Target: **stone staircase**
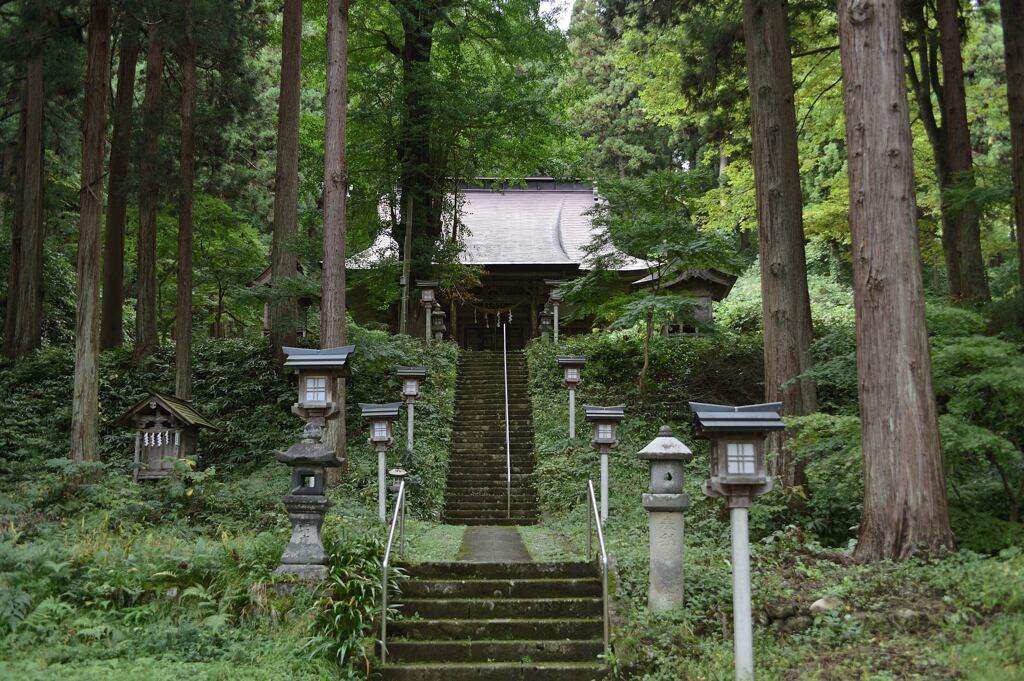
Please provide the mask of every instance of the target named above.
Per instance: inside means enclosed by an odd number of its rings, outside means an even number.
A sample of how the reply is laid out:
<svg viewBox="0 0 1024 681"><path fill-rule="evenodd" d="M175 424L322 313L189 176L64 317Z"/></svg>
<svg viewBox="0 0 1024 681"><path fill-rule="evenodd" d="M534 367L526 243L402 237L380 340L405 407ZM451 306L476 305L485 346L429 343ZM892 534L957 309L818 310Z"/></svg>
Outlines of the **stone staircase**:
<svg viewBox="0 0 1024 681"><path fill-rule="evenodd" d="M595 564L579 562L553 563L456 563L424 563L402 566L409 578L402 583L398 619L388 623L387 662L382 674L387 681L591 681L605 676L598 657L603 651L602 634L601 581Z"/></svg>
<svg viewBox="0 0 1024 681"><path fill-rule="evenodd" d="M444 511L445 523L462 525L520 525L537 523L538 512L532 477L534 465L532 416L529 396L526 360L522 352L509 352L508 360L509 418L512 467L511 519L507 511L507 464L505 450L505 420L503 362L502 352L465 352L460 356L456 397L456 413Z"/></svg>

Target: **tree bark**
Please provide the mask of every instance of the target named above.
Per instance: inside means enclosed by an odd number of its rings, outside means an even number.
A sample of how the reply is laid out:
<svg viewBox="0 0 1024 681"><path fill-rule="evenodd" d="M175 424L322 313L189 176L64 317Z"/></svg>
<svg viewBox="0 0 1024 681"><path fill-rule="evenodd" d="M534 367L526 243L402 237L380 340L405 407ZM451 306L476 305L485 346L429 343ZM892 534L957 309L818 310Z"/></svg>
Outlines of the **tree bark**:
<svg viewBox="0 0 1024 681"><path fill-rule="evenodd" d="M80 230L78 252L75 363L71 432L71 458L76 461L94 461L97 457L99 325L99 301L100 287L99 256L108 95L110 86L111 0L92 0L90 4L85 92L80 203Z"/></svg>
<svg viewBox="0 0 1024 681"><path fill-rule="evenodd" d="M328 348L344 345L347 339L345 250L346 246L346 196L348 181L346 149L347 83L347 57L349 10L349 0L328 0L327 53L327 69L324 204L321 347ZM345 380L340 378L335 387L340 415L329 423L327 445L333 446L339 461L344 461L346 443L345 434ZM339 469L335 468L328 477L328 483L337 483Z"/></svg>
<svg viewBox="0 0 1024 681"><path fill-rule="evenodd" d="M944 191L955 184L965 185L970 188L974 187L972 148L967 117L960 25L958 20L959 0L937 0L937 11L940 49L942 54L943 84L941 99L947 176ZM950 222L956 222L955 246L960 272L960 297L973 303L991 300L981 247L980 226L980 211L971 197L965 205L959 208L951 206L949 200L943 200L943 211L950 213Z"/></svg>
<svg viewBox="0 0 1024 681"><path fill-rule="evenodd" d="M5 356L12 358L16 355L14 347L14 332L19 306L15 304L21 248L21 232L23 221L25 138L25 130L27 122L27 92L23 83L15 149L15 175L12 189L13 197L13 210L11 228L11 248L8 272L7 300L5 308L3 352Z"/></svg>
<svg viewBox="0 0 1024 681"><path fill-rule="evenodd" d="M140 162L139 224L137 246L137 305L134 357L137 362L149 355L158 347L157 321L156 223L159 195L159 183L156 170L158 161L161 112L160 106L164 57L163 46L157 23L150 23L148 37L145 92L143 106L143 147Z"/></svg>
<svg viewBox="0 0 1024 681"><path fill-rule="evenodd" d="M127 200L125 185L129 164L135 80L139 51L138 26L128 18L123 28L119 50L117 84L113 115L113 127L110 151L108 189L108 204L105 229L101 336L101 349L108 349L120 346L123 341L124 261L125 228Z"/></svg>
<svg viewBox="0 0 1024 681"><path fill-rule="evenodd" d="M949 524L946 490L925 320L921 263L917 226L912 144L907 105L900 12L897 0L839 0L840 43L847 136L860 413L865 476L864 508L855 556L863 560L894 559L955 548Z"/></svg>
<svg viewBox="0 0 1024 681"><path fill-rule="evenodd" d="M181 128L180 167L181 185L180 189L178 219L178 247L176 311L174 333L175 347L176 397L187 400L192 400L192 302L193 256L193 194L195 161L194 122L196 72L196 47L193 31L193 0L184 0L184 26L182 50L182 87L180 109Z"/></svg>
<svg viewBox="0 0 1024 681"><path fill-rule="evenodd" d="M1005 62L1007 77L1007 92L1012 149L1012 160L1014 195L1015 220L1017 235L1018 263L1018 274L1021 287L1024 290L1024 240L1021 236L1024 225L1024 0L1000 0L1001 16L1003 31Z"/></svg>
<svg viewBox="0 0 1024 681"><path fill-rule="evenodd" d="M808 291L792 68L786 25L786 8L783 0L744 0L744 30L751 103L752 135L759 236L764 337L765 398L769 402L782 401L785 415L805 415L817 411L816 386L809 378L798 379L813 363L811 344L813 333ZM769 437L769 453L773 455L774 471L787 487L806 486L804 465L794 460L786 432Z"/></svg>
<svg viewBox="0 0 1024 681"><path fill-rule="evenodd" d="M8 291L8 307L17 309L8 312L14 316L11 334L5 338L5 354L13 358L23 357L40 347L42 332L42 277L45 235L45 226L43 209L44 99L44 62L42 52L30 57L26 65L25 135L24 140L21 215L18 236L17 264L12 264L15 270L14 288Z"/></svg>
<svg viewBox="0 0 1024 681"><path fill-rule="evenodd" d="M278 120L275 193L271 264L271 278L275 287L297 274L297 257L293 241L297 234L299 109L300 105L301 56L302 0L284 0L281 71ZM270 339L275 352L280 357L283 345L294 344L299 316L297 302L294 297L275 294L270 303Z"/></svg>
<svg viewBox="0 0 1024 681"><path fill-rule="evenodd" d="M956 0L943 0L937 4L938 31L931 28L925 14L925 0L911 0L906 3L906 16L916 45L907 47L908 74L918 106L921 121L932 147L936 175L941 191L941 211L942 243L950 294L955 300L988 300L989 294L980 245L980 214L977 207L969 202L962 209L953 205L949 193L956 184L964 181L974 184L970 140L966 117L963 70ZM933 99L938 102L942 117L940 124L933 109ZM941 51L943 76L940 80L938 64Z"/></svg>

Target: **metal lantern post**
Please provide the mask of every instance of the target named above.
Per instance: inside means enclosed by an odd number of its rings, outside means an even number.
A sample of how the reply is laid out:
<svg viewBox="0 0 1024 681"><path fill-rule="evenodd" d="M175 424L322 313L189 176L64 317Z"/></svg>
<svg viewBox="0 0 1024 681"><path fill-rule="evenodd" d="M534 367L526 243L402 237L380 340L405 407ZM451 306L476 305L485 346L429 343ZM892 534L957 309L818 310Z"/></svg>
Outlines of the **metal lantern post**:
<svg viewBox="0 0 1024 681"><path fill-rule="evenodd" d="M275 574L295 576L304 581L319 581L327 574L327 557L320 534L325 514L330 504L325 494L326 469L340 465L333 449L325 446L320 440L328 420L337 416L338 407L334 400L334 387L337 379L348 375L348 358L354 350L354 345L320 350L283 347L286 358L285 367L298 370L298 399L292 408L293 413L305 420L302 441L277 454L277 460L292 468L290 490L282 499L292 524L292 534Z"/></svg>
<svg viewBox="0 0 1024 681"><path fill-rule="evenodd" d="M564 383L568 390L569 402L569 437L574 440L576 436L575 429L575 417L576 419L575 396L576 388L582 381L582 369L585 363L585 356L558 356L557 359L559 365L563 368L564 374Z"/></svg>
<svg viewBox="0 0 1024 681"><path fill-rule="evenodd" d="M584 405L586 418L593 424L593 438L592 443L599 452L601 460L601 519L602 523L607 520L609 503L608 458L610 448L617 444L616 433L618 425L624 417L624 405L605 407L589 405Z"/></svg>
<svg viewBox="0 0 1024 681"><path fill-rule="evenodd" d="M639 459L650 461L650 481L649 492L642 495L642 504L649 514L650 569L648 608L662 612L679 608L684 605L684 567L683 558L685 525L683 511L690 506L690 497L683 492L684 464L692 458L692 452L686 445L674 437L669 426L662 426L657 437L637 454Z"/></svg>
<svg viewBox="0 0 1024 681"><path fill-rule="evenodd" d="M375 447L378 455L378 509L380 522L386 522L386 451L393 441L392 433L393 423L397 419L401 402L370 404L361 403L362 416L370 420L371 424L371 432L368 442Z"/></svg>
<svg viewBox="0 0 1024 681"><path fill-rule="evenodd" d="M420 386L426 374L426 368L421 366L408 367L398 366L396 372L402 383L402 396L407 406L407 427L406 450L411 453L414 445L414 405L420 394Z"/></svg>
<svg viewBox="0 0 1024 681"><path fill-rule="evenodd" d="M430 346L432 335L432 315L434 304L436 301L436 289L438 286L438 281L422 280L418 280L417 285L421 291L421 302L425 310L425 343Z"/></svg>
<svg viewBox="0 0 1024 681"><path fill-rule="evenodd" d="M696 437L711 440L710 477L703 483L702 490L707 497L725 497L730 511L732 544L735 669L737 681L753 681L754 675L748 521L748 510L754 498L772 490L772 482L766 473L764 440L768 433L785 430L781 415L781 403L760 404L737 407L690 402L689 406L695 415L694 432Z"/></svg>

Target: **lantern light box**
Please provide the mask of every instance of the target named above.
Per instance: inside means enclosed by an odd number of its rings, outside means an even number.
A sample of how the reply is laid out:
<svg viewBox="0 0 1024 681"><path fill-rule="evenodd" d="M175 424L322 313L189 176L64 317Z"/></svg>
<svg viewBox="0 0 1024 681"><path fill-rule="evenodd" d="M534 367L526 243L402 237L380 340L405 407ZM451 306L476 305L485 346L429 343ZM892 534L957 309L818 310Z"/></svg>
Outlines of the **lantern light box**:
<svg viewBox="0 0 1024 681"><path fill-rule="evenodd" d="M322 426L325 419L333 415L337 409L334 392L335 379L349 375L349 367L348 360L355 347L351 345L333 348L321 349L286 347L282 349L287 358L283 366L296 370L299 376L298 387L298 398L292 409L293 413L309 421Z"/></svg>

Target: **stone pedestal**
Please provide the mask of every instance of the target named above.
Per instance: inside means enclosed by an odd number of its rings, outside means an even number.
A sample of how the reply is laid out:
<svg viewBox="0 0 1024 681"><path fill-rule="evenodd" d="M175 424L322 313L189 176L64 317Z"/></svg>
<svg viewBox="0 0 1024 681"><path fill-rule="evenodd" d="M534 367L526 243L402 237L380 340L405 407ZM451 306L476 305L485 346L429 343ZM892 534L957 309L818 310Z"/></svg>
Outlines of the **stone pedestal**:
<svg viewBox="0 0 1024 681"><path fill-rule="evenodd" d="M683 562L684 540L684 519L683 510L689 506L690 500L687 494L643 494L643 506L649 513L650 559L650 578L648 606L653 611L665 611L681 608L684 603L684 573Z"/></svg>
<svg viewBox="0 0 1024 681"><path fill-rule="evenodd" d="M278 575L294 575L305 581L319 581L326 577L328 558L322 542L320 530L324 521L325 514L330 505L328 497L290 494L282 498L292 524L292 534L288 544L281 558L281 564L274 572Z"/></svg>

